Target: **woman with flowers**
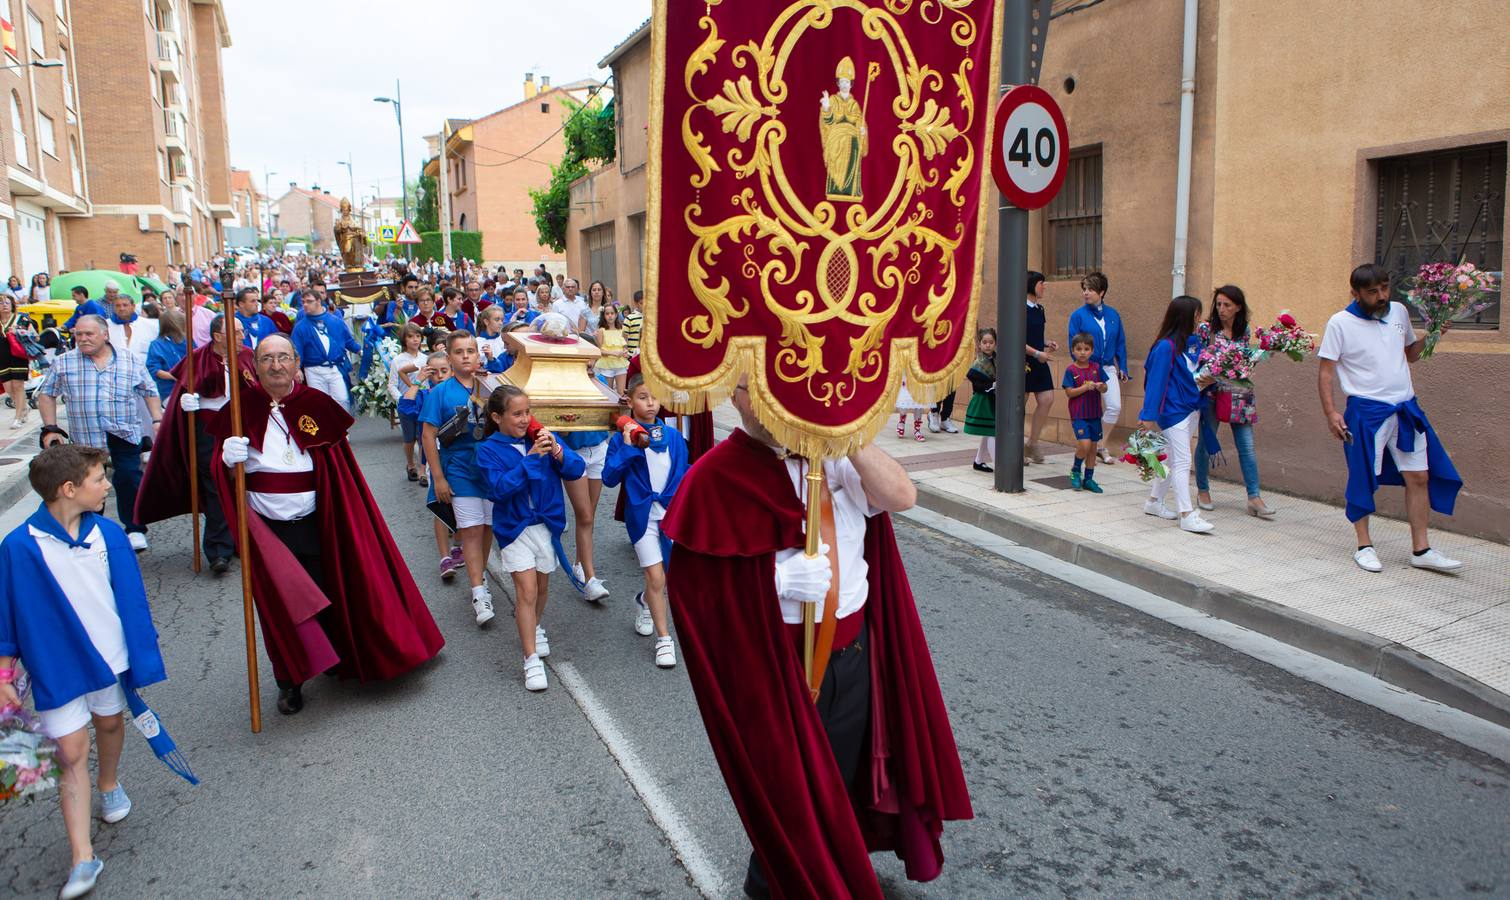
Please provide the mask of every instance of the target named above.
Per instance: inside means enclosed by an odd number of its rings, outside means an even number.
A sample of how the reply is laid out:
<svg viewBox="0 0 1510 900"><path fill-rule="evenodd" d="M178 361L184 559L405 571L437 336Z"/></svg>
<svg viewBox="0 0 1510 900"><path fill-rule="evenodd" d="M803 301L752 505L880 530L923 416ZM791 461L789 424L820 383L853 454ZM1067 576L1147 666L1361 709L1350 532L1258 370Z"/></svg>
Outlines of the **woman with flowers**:
<svg viewBox="0 0 1510 900"><path fill-rule="evenodd" d="M1266 506L1260 492L1258 467L1254 443L1254 426L1257 420L1256 401L1253 390L1218 382L1208 394L1209 401L1203 409L1203 416L1215 419L1209 423L1214 432L1218 422L1227 422L1231 427L1247 496L1247 508L1250 515L1266 519L1273 517L1274 512ZM1217 348L1235 344L1245 349L1250 345L1249 312L1243 290L1234 285L1225 285L1215 290L1209 320L1198 330L1201 341L1206 347ZM1195 473L1198 492L1197 503L1201 510L1215 509L1209 486L1210 455L1203 444L1195 450Z"/></svg>
<svg viewBox="0 0 1510 900"><path fill-rule="evenodd" d="M1139 429L1160 432L1165 440L1168 461L1165 474L1153 481L1150 495L1143 508L1146 514L1169 520L1178 519L1181 530L1192 533L1209 533L1215 527L1202 518L1191 503L1189 487L1192 438L1196 435L1202 389L1214 380L1208 375L1196 376L1200 342L1195 333L1202 304L1196 297L1180 296L1171 301L1158 331L1159 337L1149 351L1145 361L1144 401L1139 417ZM1163 502L1172 487L1178 509L1172 511Z"/></svg>

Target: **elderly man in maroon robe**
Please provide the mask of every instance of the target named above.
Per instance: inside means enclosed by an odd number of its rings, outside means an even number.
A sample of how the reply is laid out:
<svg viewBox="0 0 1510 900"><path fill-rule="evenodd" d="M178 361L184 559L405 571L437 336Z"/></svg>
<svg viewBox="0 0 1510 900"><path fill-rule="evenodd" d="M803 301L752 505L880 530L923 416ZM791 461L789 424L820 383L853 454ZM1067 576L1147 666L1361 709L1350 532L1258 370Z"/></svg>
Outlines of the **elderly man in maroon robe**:
<svg viewBox="0 0 1510 900"><path fill-rule="evenodd" d="M882 897L868 852L890 849L905 861L908 878L926 882L942 871L941 824L973 816L956 745L888 515L915 503L916 489L899 463L874 446L824 465L832 511L826 517L824 556L805 558L803 485L808 461L788 455L756 418L743 382L732 397L744 426L706 454L687 474L661 528L674 542L667 585L684 657L714 752L754 849L744 887L750 897ZM818 622L835 613L833 649L815 702L805 681L801 656L801 607L816 602ZM832 611L826 608L834 577L838 580Z"/></svg>
<svg viewBox="0 0 1510 900"><path fill-rule="evenodd" d="M230 407L223 408L210 424L210 432L221 439L215 469L221 502L228 511L237 507L229 466L245 463L250 557L245 553L266 647L280 691L277 709L291 715L303 709L302 684L320 672L367 681L387 679L407 672L435 656L445 644L361 474L346 435L354 420L339 402L294 380L300 364L291 342L281 334L265 337L254 352L258 383L241 391L241 437L234 436Z"/></svg>
<svg viewBox="0 0 1510 900"><path fill-rule="evenodd" d="M212 341L193 350L194 385L187 384L188 359L179 363L171 373L175 381L137 497L136 521L147 524L190 513L188 412L195 412L196 452L200 505L205 517L202 550L216 578L227 572L235 547L215 486L211 462L215 442L207 431L207 422L228 401L227 378L230 369L225 356L225 341L221 338L226 318L218 315L211 322ZM232 316L234 342L240 347L237 365L244 385L253 384L255 377L252 351L241 344L242 325Z"/></svg>

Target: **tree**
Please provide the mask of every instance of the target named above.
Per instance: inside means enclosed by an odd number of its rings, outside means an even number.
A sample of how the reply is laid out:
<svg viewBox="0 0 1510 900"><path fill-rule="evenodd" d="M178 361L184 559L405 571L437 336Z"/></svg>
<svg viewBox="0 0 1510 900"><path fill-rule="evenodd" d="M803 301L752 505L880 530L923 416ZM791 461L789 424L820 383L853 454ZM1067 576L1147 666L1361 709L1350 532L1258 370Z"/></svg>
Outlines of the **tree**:
<svg viewBox="0 0 1510 900"><path fill-rule="evenodd" d="M604 164L615 159L616 132L612 104L606 107L594 96L584 106L569 99L563 101L567 111L563 127L565 149L560 165L551 165L551 181L544 190L530 190L534 215L541 243L557 252L565 251L567 222L570 206L570 184L588 173L588 164Z"/></svg>
<svg viewBox="0 0 1510 900"><path fill-rule="evenodd" d="M433 231L439 229L439 197L436 179L430 175L420 174L417 184L416 210L413 225L417 231Z"/></svg>

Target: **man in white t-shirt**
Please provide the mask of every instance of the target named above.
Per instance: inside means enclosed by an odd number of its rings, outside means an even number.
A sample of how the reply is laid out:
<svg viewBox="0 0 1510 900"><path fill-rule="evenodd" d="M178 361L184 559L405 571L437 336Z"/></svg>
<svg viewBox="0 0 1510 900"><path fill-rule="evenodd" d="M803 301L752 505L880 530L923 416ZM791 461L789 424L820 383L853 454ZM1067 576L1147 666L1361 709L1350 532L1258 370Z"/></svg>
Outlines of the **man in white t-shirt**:
<svg viewBox="0 0 1510 900"><path fill-rule="evenodd" d="M581 331L591 330L586 325L586 318L590 309L589 304L578 294L579 284L575 278L566 278L562 284L563 297L552 302L550 310L565 316L574 330Z"/></svg>
<svg viewBox="0 0 1510 900"><path fill-rule="evenodd" d="M1369 516L1374 510L1373 495L1379 484L1404 484L1413 551L1411 566L1443 572L1460 570L1463 564L1430 547L1427 525L1431 510L1450 515L1461 481L1416 400L1409 366L1419 358L1425 343L1415 333L1405 305L1390 300L1389 273L1379 265L1359 265L1350 276L1352 303L1329 319L1321 345L1318 385L1321 405L1333 435L1343 442L1349 470L1346 494L1348 518L1354 523L1358 544L1353 560L1365 571L1379 572L1383 569L1370 537ZM1345 412L1337 411L1332 393L1335 380L1347 398Z"/></svg>

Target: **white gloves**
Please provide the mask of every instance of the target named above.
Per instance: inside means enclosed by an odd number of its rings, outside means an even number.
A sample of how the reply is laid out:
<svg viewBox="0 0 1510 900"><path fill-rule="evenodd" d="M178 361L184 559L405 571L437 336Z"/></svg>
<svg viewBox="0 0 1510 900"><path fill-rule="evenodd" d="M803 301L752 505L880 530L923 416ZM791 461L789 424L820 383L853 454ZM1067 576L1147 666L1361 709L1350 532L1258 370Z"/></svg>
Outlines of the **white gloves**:
<svg viewBox="0 0 1510 900"><path fill-rule="evenodd" d="M196 393L185 393L180 395L180 407L183 412L198 412L201 408L200 396Z"/></svg>
<svg viewBox="0 0 1510 900"><path fill-rule="evenodd" d="M833 574L828 554L830 548L824 543L820 548L818 557L809 559L804 552L799 551L784 559L778 559L775 568L775 580L778 597L783 600L817 604L826 597L832 584Z"/></svg>
<svg viewBox="0 0 1510 900"><path fill-rule="evenodd" d="M246 462L249 456L249 437L233 437L225 438L222 447L222 460L227 467Z"/></svg>

